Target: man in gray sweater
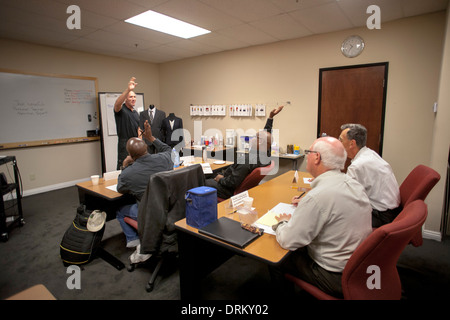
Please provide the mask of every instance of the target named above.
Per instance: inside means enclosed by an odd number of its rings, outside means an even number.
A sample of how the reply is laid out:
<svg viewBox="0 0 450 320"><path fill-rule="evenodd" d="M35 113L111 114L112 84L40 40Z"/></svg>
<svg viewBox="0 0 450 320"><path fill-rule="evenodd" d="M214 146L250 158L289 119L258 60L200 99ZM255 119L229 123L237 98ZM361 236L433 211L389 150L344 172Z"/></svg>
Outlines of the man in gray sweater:
<svg viewBox="0 0 450 320"><path fill-rule="evenodd" d="M146 120L143 137L154 145L158 153L156 154L149 154L147 150L147 145L144 140L137 138L130 138L127 143L126 147L129 154L122 164L124 168L118 178L117 190L121 193L126 194L130 194L134 196L136 200L135 204L124 206L117 211L117 218L124 232L127 242L127 247L131 248L136 247L139 243L139 238L135 229L131 227L123 220L127 216L137 220L139 202L145 192L150 176L155 173L165 171L173 170L173 163L171 157L171 147L152 136L151 127Z"/></svg>

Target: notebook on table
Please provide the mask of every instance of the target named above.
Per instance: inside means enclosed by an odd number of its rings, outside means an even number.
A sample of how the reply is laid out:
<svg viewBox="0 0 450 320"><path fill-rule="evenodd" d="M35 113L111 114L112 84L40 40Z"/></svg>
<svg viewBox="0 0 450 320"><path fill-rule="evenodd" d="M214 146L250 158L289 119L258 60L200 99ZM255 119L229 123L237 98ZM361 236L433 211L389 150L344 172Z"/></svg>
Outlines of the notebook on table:
<svg viewBox="0 0 450 320"><path fill-rule="evenodd" d="M238 247L242 249L261 235L253 233L242 228L240 222L226 217L221 217L220 219L216 220L208 225L199 229L199 233L204 234L209 236L223 241L227 243Z"/></svg>

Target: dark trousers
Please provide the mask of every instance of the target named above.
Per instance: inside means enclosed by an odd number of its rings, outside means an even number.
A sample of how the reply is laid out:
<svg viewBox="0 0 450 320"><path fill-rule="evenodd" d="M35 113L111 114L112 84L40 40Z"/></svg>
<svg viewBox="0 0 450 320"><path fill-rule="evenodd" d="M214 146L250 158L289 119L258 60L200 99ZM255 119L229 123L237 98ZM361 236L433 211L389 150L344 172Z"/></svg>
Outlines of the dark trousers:
<svg viewBox="0 0 450 320"><path fill-rule="evenodd" d="M209 187L215 188L217 191L217 195L219 198L226 199L230 198L233 194L233 192L221 186L218 182L211 178L205 180L205 185Z"/></svg>
<svg viewBox="0 0 450 320"><path fill-rule="evenodd" d="M379 211L375 209L372 210L372 227L375 228L381 227L381 226L392 222L398 215L401 211L402 209L400 205L398 208L386 210L387 211Z"/></svg>
<svg viewBox="0 0 450 320"><path fill-rule="evenodd" d="M337 298L343 298L342 287L342 273L328 271L320 266L310 258L306 248L301 248L291 253L282 263L280 267L269 267L269 270L273 287L277 298L284 299L291 297L294 292L292 283L284 278L284 274L288 273L305 281L317 287L324 292Z"/></svg>

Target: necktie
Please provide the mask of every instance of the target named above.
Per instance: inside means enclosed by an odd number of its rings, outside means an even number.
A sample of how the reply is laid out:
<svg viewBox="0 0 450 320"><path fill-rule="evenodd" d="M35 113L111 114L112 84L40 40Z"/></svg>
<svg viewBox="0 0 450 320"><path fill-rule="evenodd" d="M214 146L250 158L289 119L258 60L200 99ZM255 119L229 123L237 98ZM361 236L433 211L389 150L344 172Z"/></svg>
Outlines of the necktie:
<svg viewBox="0 0 450 320"><path fill-rule="evenodd" d="M153 120L153 110L149 110L149 114L150 124L152 124Z"/></svg>

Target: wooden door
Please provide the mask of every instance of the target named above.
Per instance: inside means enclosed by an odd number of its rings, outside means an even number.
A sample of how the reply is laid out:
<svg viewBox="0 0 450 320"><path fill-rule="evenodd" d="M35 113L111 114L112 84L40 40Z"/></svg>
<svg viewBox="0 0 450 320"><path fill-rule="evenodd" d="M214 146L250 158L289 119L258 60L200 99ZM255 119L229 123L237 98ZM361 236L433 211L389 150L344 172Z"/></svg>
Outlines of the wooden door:
<svg viewBox="0 0 450 320"><path fill-rule="evenodd" d="M318 136L323 133L338 138L341 132L340 125L348 123L358 123L363 125L368 129L367 146L382 155L382 149L385 111L387 80L388 62L375 64L333 68L320 69Z"/></svg>

